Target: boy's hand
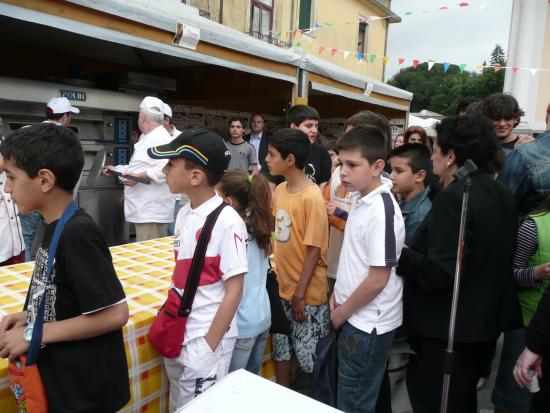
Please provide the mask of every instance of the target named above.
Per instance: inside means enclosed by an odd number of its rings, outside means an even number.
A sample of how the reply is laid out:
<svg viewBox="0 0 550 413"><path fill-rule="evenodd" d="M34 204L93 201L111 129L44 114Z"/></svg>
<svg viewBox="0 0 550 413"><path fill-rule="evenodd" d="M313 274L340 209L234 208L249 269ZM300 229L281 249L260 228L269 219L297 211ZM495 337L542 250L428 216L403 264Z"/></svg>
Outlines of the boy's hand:
<svg viewBox="0 0 550 413"><path fill-rule="evenodd" d="M331 311L330 318L333 326L335 330L337 330L347 321L347 317L342 313L342 308L339 306L337 306L334 311Z"/></svg>
<svg viewBox="0 0 550 413"><path fill-rule="evenodd" d="M341 310L339 310L340 305L336 302L335 296L334 292L330 297L329 302L330 316L334 329L339 329L344 323L347 319L341 314Z"/></svg>
<svg viewBox="0 0 550 413"><path fill-rule="evenodd" d="M535 279L540 280L546 280L550 279L550 263L547 263L534 267L534 275Z"/></svg>
<svg viewBox="0 0 550 413"><path fill-rule="evenodd" d="M24 327L15 327L5 333L0 341L0 358L9 358L10 361L14 361L18 357L26 353L29 347L29 342L24 340Z"/></svg>
<svg viewBox="0 0 550 413"><path fill-rule="evenodd" d="M532 142L536 139L531 136L527 135L519 135L519 139L518 140L515 144L514 147L517 147L527 143Z"/></svg>
<svg viewBox="0 0 550 413"><path fill-rule="evenodd" d="M0 324L0 338L2 334L11 329L17 327L24 327L26 323L27 317L27 313L28 312L24 311L19 312L7 315L1 319Z"/></svg>
<svg viewBox="0 0 550 413"><path fill-rule="evenodd" d="M294 295L291 302L292 311L292 315L294 320L301 323L305 321L306 319L305 308L304 299L301 297Z"/></svg>
<svg viewBox="0 0 550 413"><path fill-rule="evenodd" d="M334 215L334 214L336 210L336 205L332 202L325 202L325 207L328 215Z"/></svg>

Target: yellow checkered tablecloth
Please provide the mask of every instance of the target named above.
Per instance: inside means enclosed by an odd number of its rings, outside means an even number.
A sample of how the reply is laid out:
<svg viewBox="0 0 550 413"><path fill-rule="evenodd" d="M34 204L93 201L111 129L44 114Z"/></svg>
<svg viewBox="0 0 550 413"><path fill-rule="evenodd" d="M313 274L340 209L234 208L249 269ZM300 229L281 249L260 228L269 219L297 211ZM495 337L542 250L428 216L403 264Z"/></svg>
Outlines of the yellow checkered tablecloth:
<svg viewBox="0 0 550 413"><path fill-rule="evenodd" d="M130 312L128 324L124 328L124 337L132 397L130 401L120 412L166 412L168 408L168 380L164 372L161 358L149 343L147 337L148 330L159 308L165 300L169 288L174 265L174 256L171 237L117 246L110 248L115 268L126 294ZM0 267L0 317L22 310L34 264L30 262L6 267ZM10 391L7 376L7 360L0 358L0 412L9 413L17 411ZM275 375L269 359L269 347L262 368L262 376L271 378Z"/></svg>

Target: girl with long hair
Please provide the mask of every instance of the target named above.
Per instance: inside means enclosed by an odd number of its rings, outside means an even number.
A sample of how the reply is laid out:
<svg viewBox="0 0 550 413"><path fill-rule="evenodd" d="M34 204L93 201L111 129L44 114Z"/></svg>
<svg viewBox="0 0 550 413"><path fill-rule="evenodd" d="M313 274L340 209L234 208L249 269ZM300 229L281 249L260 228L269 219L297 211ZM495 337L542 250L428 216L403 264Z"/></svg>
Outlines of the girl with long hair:
<svg viewBox="0 0 550 413"><path fill-rule="evenodd" d="M230 372L242 368L256 374L259 372L271 321L271 315L269 301L266 288L266 278L269 265L268 258L271 253L271 237L273 217L271 207L271 191L267 179L261 174L253 176L242 170L232 170L225 173L217 187L220 196L240 214L244 220L248 229L247 254L249 272L245 276L243 295L237 314L238 334L229 370Z"/></svg>

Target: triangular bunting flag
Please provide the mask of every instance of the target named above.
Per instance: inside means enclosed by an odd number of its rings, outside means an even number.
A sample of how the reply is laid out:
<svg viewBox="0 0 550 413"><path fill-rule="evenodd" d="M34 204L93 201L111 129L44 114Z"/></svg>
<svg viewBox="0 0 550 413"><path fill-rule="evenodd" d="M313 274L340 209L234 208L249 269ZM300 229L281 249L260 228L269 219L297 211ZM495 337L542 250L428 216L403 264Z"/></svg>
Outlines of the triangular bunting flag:
<svg viewBox="0 0 550 413"><path fill-rule="evenodd" d="M296 47L300 47L301 46L301 42L299 41L297 42L296 43Z"/></svg>
<svg viewBox="0 0 550 413"><path fill-rule="evenodd" d="M483 68L483 64L478 64L475 66L476 70L477 71L481 71Z"/></svg>
<svg viewBox="0 0 550 413"><path fill-rule="evenodd" d="M297 32L297 30L295 30L291 33L293 33L293 39L295 39Z"/></svg>
<svg viewBox="0 0 550 413"><path fill-rule="evenodd" d="M325 49L325 47L321 46L319 48L319 54L323 54L322 53Z"/></svg>
<svg viewBox="0 0 550 413"><path fill-rule="evenodd" d="M384 64L388 64L389 60L390 62L390 57L388 56L384 56L383 58Z"/></svg>
<svg viewBox="0 0 550 413"><path fill-rule="evenodd" d="M362 61L363 57L363 53L361 52L357 52L357 59L360 63Z"/></svg>
<svg viewBox="0 0 550 413"><path fill-rule="evenodd" d="M446 62L443 63L444 70L445 74L447 72L450 66L450 64Z"/></svg>
<svg viewBox="0 0 550 413"><path fill-rule="evenodd" d="M305 29L301 29L300 32L300 40L302 38L303 34L305 31Z"/></svg>
<svg viewBox="0 0 550 413"><path fill-rule="evenodd" d="M419 60L418 59L414 59L412 62L413 67L415 70L418 64L419 64Z"/></svg>
<svg viewBox="0 0 550 413"><path fill-rule="evenodd" d="M444 11L449 10L449 7L445 6L443 6L439 8L440 11Z"/></svg>
<svg viewBox="0 0 550 413"><path fill-rule="evenodd" d="M412 12L406 12L405 15L411 15L414 13Z"/></svg>
<svg viewBox="0 0 550 413"><path fill-rule="evenodd" d="M435 62L431 61L428 61L428 71L430 71L433 66Z"/></svg>
<svg viewBox="0 0 550 413"><path fill-rule="evenodd" d="M513 73L517 73L520 69L519 67L513 67L512 70Z"/></svg>
<svg viewBox="0 0 550 413"><path fill-rule="evenodd" d="M460 64L459 67L461 73L463 73L467 65L468 64Z"/></svg>
<svg viewBox="0 0 550 413"><path fill-rule="evenodd" d="M370 57L370 63L373 63L375 60L377 56L376 54L371 54Z"/></svg>
<svg viewBox="0 0 550 413"><path fill-rule="evenodd" d="M495 71L496 72L500 71L502 68L501 66L497 64L498 65L495 65L493 66Z"/></svg>
<svg viewBox="0 0 550 413"><path fill-rule="evenodd" d="M398 58L398 62L400 65L404 63L405 59L403 58Z"/></svg>
<svg viewBox="0 0 550 413"><path fill-rule="evenodd" d="M538 69L534 68L535 69L530 69L531 75L533 76L537 73Z"/></svg>
<svg viewBox="0 0 550 413"><path fill-rule="evenodd" d="M331 23L326 22L323 24L327 27L331 27L334 25Z"/></svg>
<svg viewBox="0 0 550 413"><path fill-rule="evenodd" d="M349 56L352 53L348 51L343 51L344 60L346 60Z"/></svg>
<svg viewBox="0 0 550 413"><path fill-rule="evenodd" d="M276 32L275 34L275 38L280 38L281 34L281 32Z"/></svg>
<svg viewBox="0 0 550 413"><path fill-rule="evenodd" d="M331 56L334 56L338 51L338 49L336 48L332 48L331 52Z"/></svg>
<svg viewBox="0 0 550 413"><path fill-rule="evenodd" d="M459 2L459 7L465 7L469 6L469 3L465 2L461 2L460 4Z"/></svg>

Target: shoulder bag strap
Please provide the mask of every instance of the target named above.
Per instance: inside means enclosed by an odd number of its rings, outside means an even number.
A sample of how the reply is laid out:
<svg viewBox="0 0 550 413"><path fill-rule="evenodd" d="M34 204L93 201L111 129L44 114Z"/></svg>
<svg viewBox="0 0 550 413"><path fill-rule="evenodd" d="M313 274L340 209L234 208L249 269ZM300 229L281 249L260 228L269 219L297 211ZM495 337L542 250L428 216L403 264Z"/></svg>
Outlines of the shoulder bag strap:
<svg viewBox="0 0 550 413"><path fill-rule="evenodd" d="M222 210L227 204L223 201L220 206L219 206L209 214L202 229L195 249L190 268L184 291L181 304L178 313L179 316L187 317L190 313L193 302L200 280L200 276L203 266L206 252L211 233L217 219Z"/></svg>
<svg viewBox="0 0 550 413"><path fill-rule="evenodd" d="M50 282L58 244L61 234L65 225L78 209L74 202L71 202L64 211L55 228L48 250L48 258L47 265L46 282L44 286L44 291L39 299L40 301L37 314L35 320L31 320L34 322L32 336L27 354L27 358L26 365L29 366L36 362L42 343L43 328L47 287Z"/></svg>

